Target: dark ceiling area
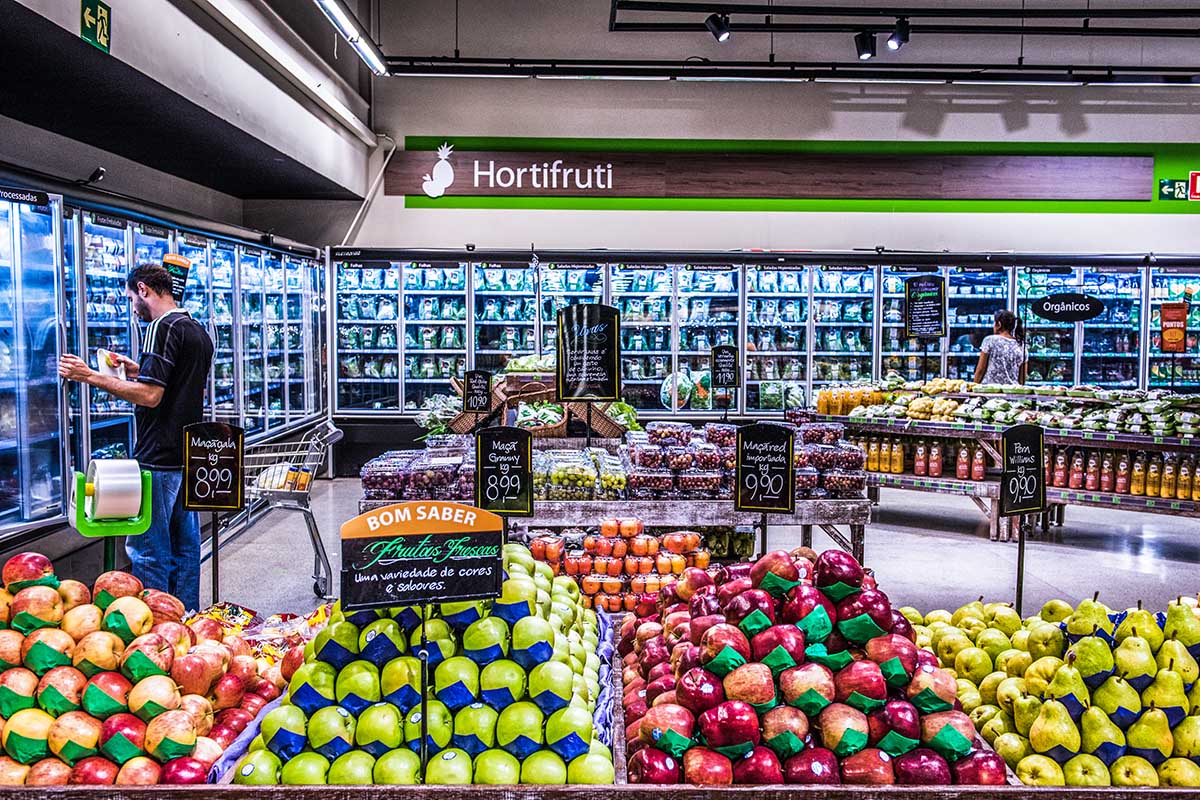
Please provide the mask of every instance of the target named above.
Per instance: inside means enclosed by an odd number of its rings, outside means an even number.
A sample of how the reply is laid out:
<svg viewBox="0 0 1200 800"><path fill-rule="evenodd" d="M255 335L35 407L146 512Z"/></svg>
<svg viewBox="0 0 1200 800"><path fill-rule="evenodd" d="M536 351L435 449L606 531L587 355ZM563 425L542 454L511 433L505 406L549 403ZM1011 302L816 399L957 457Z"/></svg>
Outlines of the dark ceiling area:
<svg viewBox="0 0 1200 800"><path fill-rule="evenodd" d="M118 60L96 49L74 35L13 0L0 0L0 113L239 198L356 199L356 195Z"/></svg>

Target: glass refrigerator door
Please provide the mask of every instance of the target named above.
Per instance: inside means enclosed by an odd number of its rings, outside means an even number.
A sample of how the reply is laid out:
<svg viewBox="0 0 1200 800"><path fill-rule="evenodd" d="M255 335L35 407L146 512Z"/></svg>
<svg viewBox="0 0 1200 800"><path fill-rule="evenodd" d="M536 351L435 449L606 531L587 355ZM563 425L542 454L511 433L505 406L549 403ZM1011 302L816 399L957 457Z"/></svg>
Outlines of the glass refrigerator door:
<svg viewBox="0 0 1200 800"><path fill-rule="evenodd" d="M1101 299L1105 306L1105 312L1098 317L1082 322L1082 346L1079 383L1114 388L1137 388L1139 384L1139 373L1142 285L1142 273L1138 267L1125 269L1082 269L1082 290L1084 294Z"/></svg>
<svg viewBox="0 0 1200 800"><path fill-rule="evenodd" d="M724 389L714 393L710 385L711 362L710 353L713 346L724 344L733 346L738 340L740 294L740 268L732 265L695 266L682 264L676 268L678 288L678 374L675 388L678 408L702 412L728 408L737 412L736 392Z"/></svg>
<svg viewBox="0 0 1200 800"><path fill-rule="evenodd" d="M1170 389L1183 394L1200 394L1200 270L1184 268L1155 267L1151 273L1148 366L1148 387L1152 389ZM1186 352L1174 355L1162 352L1161 321L1161 305L1167 302L1189 302L1185 344Z"/></svg>
<svg viewBox="0 0 1200 800"><path fill-rule="evenodd" d="M949 270L947 293L948 298L947 323L949 334L946 378L973 381L983 339L993 332L994 312L1008 308L1009 288L1008 272L1004 267L954 267Z"/></svg>
<svg viewBox="0 0 1200 800"><path fill-rule="evenodd" d="M83 243L84 273L86 278L87 334L86 352L79 355L97 369L97 350L102 348L136 359L140 356L134 351L130 304L125 293L125 281L130 268L126 219L88 212L84 214ZM132 451L134 431L132 405L98 389L90 388L90 458L128 458Z"/></svg>
<svg viewBox="0 0 1200 800"><path fill-rule="evenodd" d="M337 264L337 294L335 327L338 373L338 410L348 411L397 409L401 406L398 366L400 359L400 325L398 317L401 268L398 264L383 262L362 263L344 262Z"/></svg>
<svg viewBox="0 0 1200 800"><path fill-rule="evenodd" d="M214 336L213 385L212 416L217 421L241 426L240 411L241 394L238 390L238 374L241 366L236 359L238 348L234 317L236 253L232 245L221 242L214 242L209 252L211 261L210 273L211 293L211 325Z"/></svg>
<svg viewBox="0 0 1200 800"><path fill-rule="evenodd" d="M412 412L420 409L427 398L452 393L448 381L453 377L463 378L466 370L467 345L466 264L454 262L410 263L402 266L402 283L404 318L403 411ZM382 370L382 364L372 368Z"/></svg>
<svg viewBox="0 0 1200 800"><path fill-rule="evenodd" d="M891 374L899 375L906 380L920 380L941 376L941 355L944 339L928 340L904 336L904 317L906 309L905 280L924 274L944 274L941 268L890 266L882 268L882 314L880 350L881 354L881 378Z"/></svg>
<svg viewBox="0 0 1200 800"><path fill-rule="evenodd" d="M168 229L158 226L141 223L134 223L133 228L134 257L132 263L134 267L146 264L161 264L165 255L171 252L171 233Z"/></svg>
<svg viewBox="0 0 1200 800"><path fill-rule="evenodd" d="M604 291L604 269L601 265L578 264L555 264L541 263L538 268L541 316L541 340L540 354L545 355L555 355L557 351L557 311L570 305L603 303Z"/></svg>
<svg viewBox="0 0 1200 800"><path fill-rule="evenodd" d="M1069 267L1026 267L1018 269L1018 317L1024 322L1028 352L1027 384L1055 384L1072 385L1076 383L1074 365L1076 323L1056 322L1037 317L1031 310L1033 302L1050 294L1079 291L1079 284L1075 270Z"/></svg>
<svg viewBox="0 0 1200 800"><path fill-rule="evenodd" d="M264 306L264 278L263 255L259 251L243 248L240 253L238 274L240 299L241 356L242 372L243 426L247 435L253 435L266 430L266 409L267 411Z"/></svg>
<svg viewBox="0 0 1200 800"><path fill-rule="evenodd" d="M81 313L86 313L86 296L80 296L78 278L79 264L79 229L83 212L73 208L63 208L63 257L64 323L67 351L87 359L86 343L81 343ZM71 469L85 470L88 459L85 450L85 422L83 408L86 394L85 387L78 382L66 381L70 445L69 454Z"/></svg>
<svg viewBox="0 0 1200 800"><path fill-rule="evenodd" d="M803 268L777 269L766 267L748 266L746 272L746 340L743 346L747 411L780 411L786 406L795 409L804 407L807 374L809 283L809 271ZM831 328L839 323L828 321L821 328Z"/></svg>
<svg viewBox="0 0 1200 800"><path fill-rule="evenodd" d="M209 277L209 252L207 240L181 235L178 241L179 254L191 261L182 305L191 317L203 325L214 342L215 351L215 332L212 326L208 291ZM206 393L205 408L206 417L211 417L213 413L213 382L216 369L217 356L214 350L214 364L209 377L209 387Z"/></svg>
<svg viewBox="0 0 1200 800"><path fill-rule="evenodd" d="M622 348L622 386L626 402L639 410L654 411L673 410L677 407L672 384L668 379L674 371L673 360L674 270L666 265L612 265L611 270L611 301L620 313Z"/></svg>
<svg viewBox="0 0 1200 800"><path fill-rule="evenodd" d="M283 343L285 352L287 416L289 422L300 420L315 412L308 387L313 383L313 372L317 367L316 359L308 357L312 333L311 315L308 310L312 292L311 287L314 269L312 262L288 256L286 262L285 326Z"/></svg>
<svg viewBox="0 0 1200 800"><path fill-rule="evenodd" d="M56 299L60 269L55 227L55 208L0 202L0 332L0 524L12 524L46 518L62 513L63 470L60 419L61 406L57 372L58 342Z"/></svg>
<svg viewBox="0 0 1200 800"><path fill-rule="evenodd" d="M474 328L474 368L499 373L510 358L536 352L535 328L536 322L536 281L534 271L528 264L477 263L473 265ZM416 316L405 316L409 320L427 321L424 315L435 313L435 299L422 297L415 307ZM446 308L439 309L442 321L457 323L458 306L452 302L449 317ZM410 301L409 313L414 310Z"/></svg>
<svg viewBox="0 0 1200 800"><path fill-rule="evenodd" d="M263 293L265 374L266 384L266 423L269 430L285 426L287 418L286 398L287 364L286 349L287 321L285 311L285 271L282 255L268 251L264 256L263 267L264 295Z"/></svg>
<svg viewBox="0 0 1200 800"><path fill-rule="evenodd" d="M824 384L872 379L872 363L873 331L875 303L875 267L841 267L823 266L812 270L813 291L812 312L814 322L812 386L817 387ZM902 323L902 318L888 320L885 316L884 323Z"/></svg>

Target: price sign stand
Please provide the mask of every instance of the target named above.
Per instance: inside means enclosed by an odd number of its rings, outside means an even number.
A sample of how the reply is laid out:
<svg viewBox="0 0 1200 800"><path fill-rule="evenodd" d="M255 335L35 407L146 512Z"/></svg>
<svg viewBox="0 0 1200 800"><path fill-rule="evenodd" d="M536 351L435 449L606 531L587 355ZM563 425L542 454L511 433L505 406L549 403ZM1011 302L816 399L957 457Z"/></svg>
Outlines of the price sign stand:
<svg viewBox="0 0 1200 800"><path fill-rule="evenodd" d="M571 400L584 402L586 406L585 418L587 447L591 446L591 426L592 402L615 402L621 399L620 348L620 314L615 307L599 304L577 304L560 309L556 315L557 335L556 396L559 402Z"/></svg>
<svg viewBox="0 0 1200 800"><path fill-rule="evenodd" d="M1002 470L999 503L999 515L1017 518L1010 523L1020 525L1019 519L1021 515L1043 513L1046 508L1044 458L1044 430L1038 425L1017 425L1004 430L1001 441ZM1018 543L1015 605L1018 612L1022 614L1026 541L1024 532L1018 531Z"/></svg>
<svg viewBox="0 0 1200 800"><path fill-rule="evenodd" d="M223 423L205 422L187 426L184 430L184 510L211 513L211 551L212 603L218 603L220 594L219 533L221 511L240 512L244 504L244 429Z"/></svg>
<svg viewBox="0 0 1200 800"><path fill-rule="evenodd" d="M529 431L512 427L495 427L482 430L476 435L476 459L475 506L501 517L503 541L508 540L508 517L513 516L529 517L533 514L532 437Z"/></svg>
<svg viewBox="0 0 1200 800"><path fill-rule="evenodd" d="M923 346L921 371L923 383L927 379L929 347L931 340L938 339L946 335L946 325L945 280L941 275L919 275L905 280L905 336L920 338Z"/></svg>
<svg viewBox="0 0 1200 800"><path fill-rule="evenodd" d="M714 392L718 389L736 390L741 386L738 351L738 347L731 345L717 345L710 350L710 380L711 388ZM722 422L728 421L728 409L732 401L732 394L727 394L723 406ZM785 387L784 404L785 411L787 407Z"/></svg>

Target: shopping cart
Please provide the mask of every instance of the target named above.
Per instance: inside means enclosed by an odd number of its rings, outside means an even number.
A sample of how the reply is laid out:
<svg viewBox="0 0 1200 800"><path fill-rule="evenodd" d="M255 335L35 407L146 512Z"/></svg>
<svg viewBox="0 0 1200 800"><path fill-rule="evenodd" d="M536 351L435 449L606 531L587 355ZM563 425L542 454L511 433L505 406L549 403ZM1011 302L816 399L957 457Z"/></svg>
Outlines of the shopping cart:
<svg viewBox="0 0 1200 800"><path fill-rule="evenodd" d="M246 505L242 512L230 518L226 526L231 538L239 536L274 510L298 511L303 515L314 553L313 592L320 598L331 599L332 569L309 503L312 478L320 471L328 448L343 438L343 432L328 419L310 430L298 441L262 443L247 446L244 454L245 491Z"/></svg>

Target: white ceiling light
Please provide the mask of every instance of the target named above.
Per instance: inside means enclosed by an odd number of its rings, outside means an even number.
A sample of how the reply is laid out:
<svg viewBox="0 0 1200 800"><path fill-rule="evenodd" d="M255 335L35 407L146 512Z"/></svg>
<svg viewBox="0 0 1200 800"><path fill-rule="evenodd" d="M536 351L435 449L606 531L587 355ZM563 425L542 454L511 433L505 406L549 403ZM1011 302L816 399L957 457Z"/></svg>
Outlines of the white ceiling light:
<svg viewBox="0 0 1200 800"><path fill-rule="evenodd" d="M388 75L388 70L382 53L370 37L363 32L354 16L345 6L341 0L315 0L316 3L338 32L343 36L373 73L380 76Z"/></svg>

